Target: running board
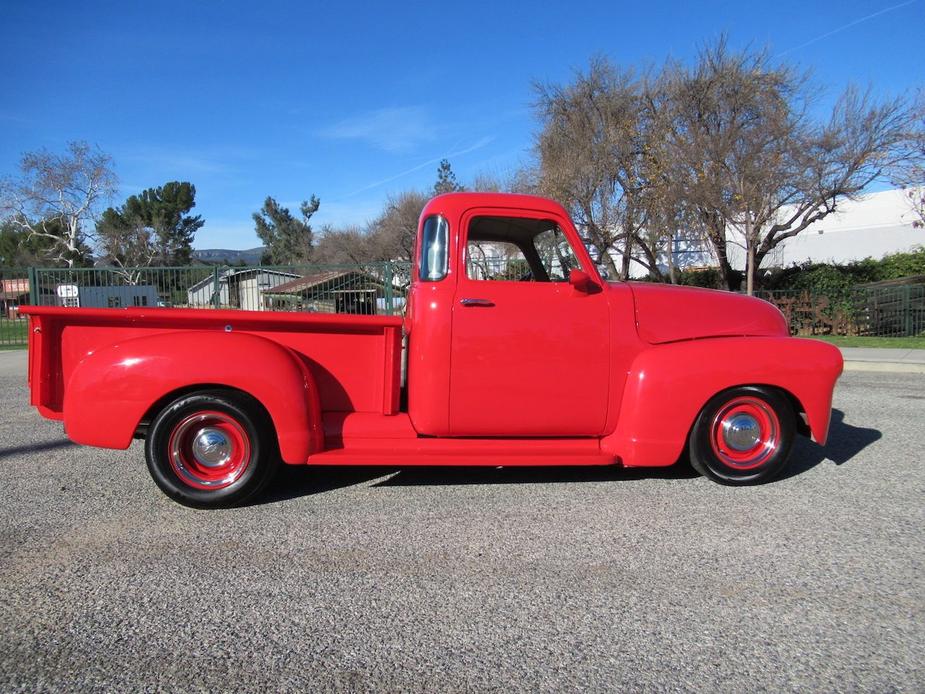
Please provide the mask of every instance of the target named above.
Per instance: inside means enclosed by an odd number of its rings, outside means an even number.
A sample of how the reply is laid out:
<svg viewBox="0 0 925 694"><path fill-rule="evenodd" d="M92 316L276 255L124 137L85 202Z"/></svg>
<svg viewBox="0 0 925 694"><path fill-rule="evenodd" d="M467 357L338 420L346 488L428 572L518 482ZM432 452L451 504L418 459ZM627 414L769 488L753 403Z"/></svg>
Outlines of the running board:
<svg viewBox="0 0 925 694"><path fill-rule="evenodd" d="M598 466L615 464L616 458L599 450L599 439L478 439L416 438L412 439L369 439L351 441L348 446L333 448L310 456L307 463L311 465L378 466L396 467L417 466Z"/></svg>

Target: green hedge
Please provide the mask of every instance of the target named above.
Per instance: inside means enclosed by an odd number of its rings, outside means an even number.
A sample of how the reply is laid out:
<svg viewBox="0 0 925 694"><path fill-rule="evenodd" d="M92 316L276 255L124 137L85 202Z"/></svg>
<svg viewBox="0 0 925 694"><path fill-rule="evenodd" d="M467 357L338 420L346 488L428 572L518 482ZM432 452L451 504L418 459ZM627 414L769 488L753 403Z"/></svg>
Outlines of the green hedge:
<svg viewBox="0 0 925 694"><path fill-rule="evenodd" d="M764 290L804 290L814 294L837 294L860 284L897 279L925 274L925 247L914 251L889 255L880 260L869 258L840 265L825 263L806 262L785 268L761 271L758 286ZM714 268L680 272L678 284L711 288L725 289L719 270Z"/></svg>
<svg viewBox="0 0 925 694"><path fill-rule="evenodd" d="M782 269L773 270L762 276L762 289L775 290L792 289L809 291L813 293L825 294L841 291L857 285L925 274L925 247L912 252L891 254L878 261L870 258L841 265L807 262Z"/></svg>

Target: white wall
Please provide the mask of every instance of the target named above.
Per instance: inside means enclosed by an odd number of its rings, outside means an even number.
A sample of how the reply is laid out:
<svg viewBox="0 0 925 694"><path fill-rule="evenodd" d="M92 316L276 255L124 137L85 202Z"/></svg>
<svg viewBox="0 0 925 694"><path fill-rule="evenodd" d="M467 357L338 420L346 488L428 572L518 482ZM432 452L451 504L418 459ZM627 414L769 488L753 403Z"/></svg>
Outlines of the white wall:
<svg viewBox="0 0 925 694"><path fill-rule="evenodd" d="M925 230L911 226L916 218L904 191L896 189L867 194L858 200L839 203L837 211L811 226L796 236L786 240L770 253L761 267L785 267L806 261L844 263L869 257L879 259L888 254L911 251L917 247L925 247ZM712 250L707 241L699 244L674 243L674 258L676 267L693 267L716 266ZM728 256L734 269L745 270L745 254L740 236L732 232L729 235ZM644 277L647 273L640 264L632 263L631 277ZM667 243L660 256L662 270L667 271ZM616 264L620 266L620 254L613 254Z"/></svg>
<svg viewBox="0 0 925 694"><path fill-rule="evenodd" d="M795 237L786 240L771 253L763 263L764 267L785 267L806 261L844 263L869 257L879 259L888 254L913 250L916 246L925 246L925 229L914 229L912 224L915 217L903 190L887 190L869 194L860 199L839 204L838 211L815 223ZM730 259L736 269L744 269L746 257L740 245L730 248Z"/></svg>

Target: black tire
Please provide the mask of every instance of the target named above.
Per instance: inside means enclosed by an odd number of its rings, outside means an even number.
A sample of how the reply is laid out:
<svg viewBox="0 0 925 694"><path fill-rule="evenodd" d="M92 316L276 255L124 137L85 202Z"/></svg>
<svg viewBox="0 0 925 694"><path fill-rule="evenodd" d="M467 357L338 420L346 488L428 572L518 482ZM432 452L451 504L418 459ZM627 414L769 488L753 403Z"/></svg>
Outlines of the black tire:
<svg viewBox="0 0 925 694"><path fill-rule="evenodd" d="M239 504L260 493L271 480L279 464L278 446L272 422L264 409L251 397L235 391L210 390L192 393L179 397L159 412L152 422L147 435L145 449L148 469L155 482L166 495L184 505L199 508L225 507Z"/></svg>
<svg viewBox="0 0 925 694"><path fill-rule="evenodd" d="M745 386L730 389L717 394L703 408L691 430L688 449L691 465L700 474L722 484L733 485L750 485L771 481L780 475L787 467L796 431L796 415L788 398L777 390L765 387Z"/></svg>

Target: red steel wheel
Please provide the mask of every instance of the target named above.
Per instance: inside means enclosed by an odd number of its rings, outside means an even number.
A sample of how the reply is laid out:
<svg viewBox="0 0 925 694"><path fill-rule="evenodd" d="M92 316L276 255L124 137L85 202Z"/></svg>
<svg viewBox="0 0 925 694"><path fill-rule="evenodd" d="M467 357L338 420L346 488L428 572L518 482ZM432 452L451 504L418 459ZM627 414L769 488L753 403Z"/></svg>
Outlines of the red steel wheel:
<svg viewBox="0 0 925 694"><path fill-rule="evenodd" d="M702 410L692 429L689 442L689 452L692 465L700 473L716 481L727 484L752 484L767 481L779 475L787 465L796 429L795 413L789 399L778 390L765 387L745 386L728 390L714 396Z"/></svg>
<svg viewBox="0 0 925 694"><path fill-rule="evenodd" d="M209 390L182 395L162 409L154 418L147 433L145 450L149 472L162 491L181 504L197 507L229 506L240 503L260 492L270 480L279 463L279 454L273 424L265 409L255 400L244 393L228 390Z"/></svg>
<svg viewBox="0 0 925 694"><path fill-rule="evenodd" d="M753 397L738 397L731 400L714 416L711 426L711 441L714 454L726 464L738 470L751 470L759 467L771 457L780 445L781 428L779 418L772 408L763 400Z"/></svg>
<svg viewBox="0 0 925 694"><path fill-rule="evenodd" d="M201 411L189 415L177 424L171 433L168 444L170 464L176 474L191 487L207 490L224 488L236 482L246 470L250 462L251 443L247 433L237 421L225 413L214 411Z"/></svg>

